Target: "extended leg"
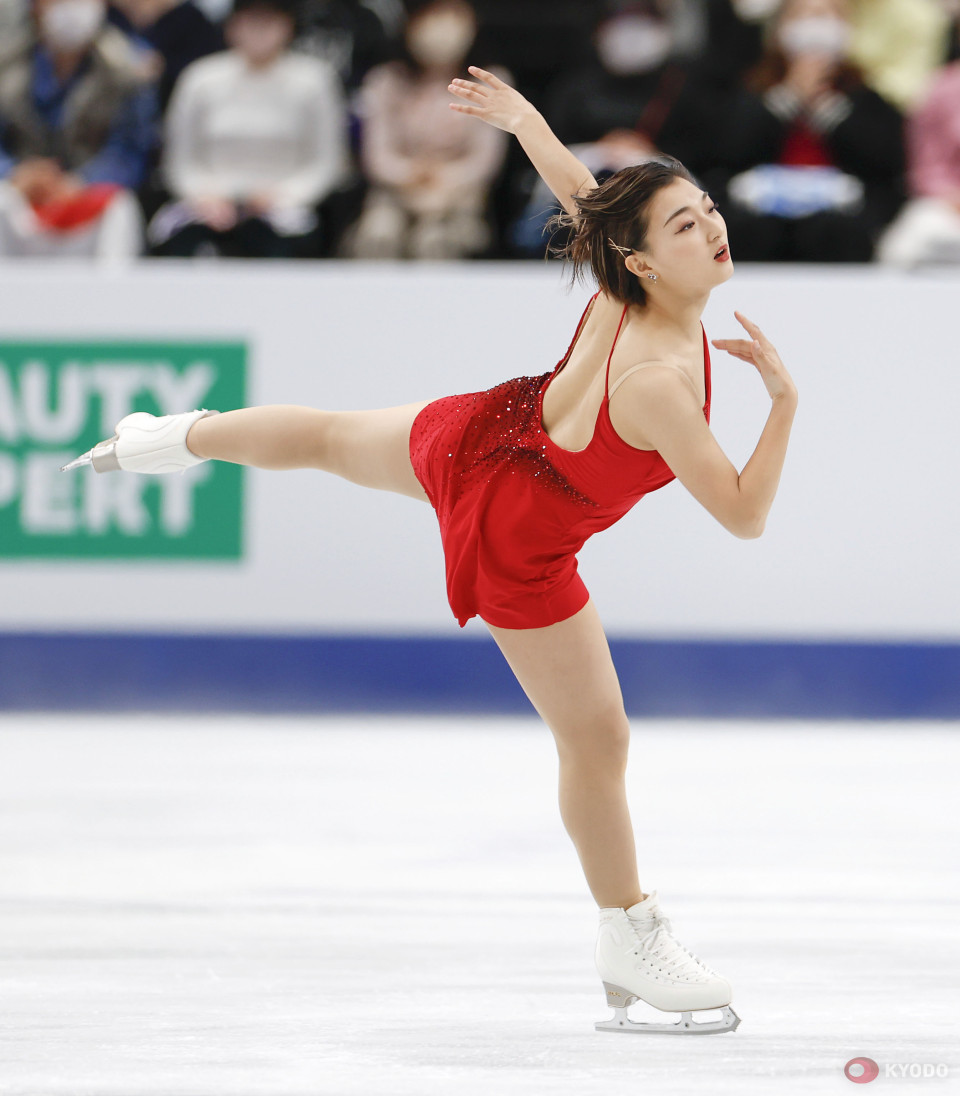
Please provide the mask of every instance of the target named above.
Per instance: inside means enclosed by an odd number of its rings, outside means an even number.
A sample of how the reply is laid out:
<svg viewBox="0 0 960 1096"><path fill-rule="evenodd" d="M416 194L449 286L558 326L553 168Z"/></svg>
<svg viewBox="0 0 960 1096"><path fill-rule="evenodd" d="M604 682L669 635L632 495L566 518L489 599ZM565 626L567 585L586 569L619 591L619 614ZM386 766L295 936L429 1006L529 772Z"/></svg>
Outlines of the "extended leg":
<svg viewBox="0 0 960 1096"><path fill-rule="evenodd" d="M117 424L117 433L62 468L66 471L92 464L97 472L121 470L157 474L183 470L208 458L273 470L304 468L322 469L364 486L403 494L424 501L430 501L414 473L409 450L411 428L418 412L431 401L420 402L372 411L331 412L290 405L276 405L242 409L221 414L200 410L159 417L141 411L127 416Z"/></svg>
<svg viewBox="0 0 960 1096"><path fill-rule="evenodd" d="M529 699L554 735L560 763L560 808L562 820L577 849L590 891L600 907L630 907L644 898L638 879L635 840L624 788L630 731L617 676L593 600L572 618L545 628L508 630L487 625Z"/></svg>
<svg viewBox="0 0 960 1096"><path fill-rule="evenodd" d="M201 457L271 469L314 468L324 470L364 486L404 494L427 502L427 497L413 471L409 455L409 437L414 418L429 400L384 409L357 411L328 411L288 405L273 405L232 411L196 422L187 437L188 449Z"/></svg>

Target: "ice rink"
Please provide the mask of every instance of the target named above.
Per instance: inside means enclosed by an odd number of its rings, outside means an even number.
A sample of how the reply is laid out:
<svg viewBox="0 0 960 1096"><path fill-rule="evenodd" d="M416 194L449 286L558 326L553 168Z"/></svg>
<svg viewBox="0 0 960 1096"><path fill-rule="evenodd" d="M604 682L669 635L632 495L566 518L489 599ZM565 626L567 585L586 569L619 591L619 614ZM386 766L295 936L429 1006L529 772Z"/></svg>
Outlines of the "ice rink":
<svg viewBox="0 0 960 1096"><path fill-rule="evenodd" d="M548 731L535 719L4 716L1 723L2 1096L440 1096L648 1094L808 1094L852 1092L843 1064L863 1055L879 1063L882 1092L960 1092L957 848L960 727L943 723L764 723L635 721L629 778L644 890L656 890L680 940L732 981L741 1026L733 1033L695 1037L596 1033L592 1024L610 1015L593 965L596 913L556 807L556 754ZM924 1065L947 1067L947 1078L908 1076Z"/></svg>

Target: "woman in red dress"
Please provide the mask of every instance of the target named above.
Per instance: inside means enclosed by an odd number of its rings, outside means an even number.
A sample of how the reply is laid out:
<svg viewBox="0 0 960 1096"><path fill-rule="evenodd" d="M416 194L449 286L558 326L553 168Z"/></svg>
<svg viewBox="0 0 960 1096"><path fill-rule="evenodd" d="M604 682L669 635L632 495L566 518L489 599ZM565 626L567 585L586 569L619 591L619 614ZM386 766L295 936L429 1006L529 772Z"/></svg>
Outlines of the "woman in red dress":
<svg viewBox="0 0 960 1096"><path fill-rule="evenodd" d="M509 381L487 391L369 411L334 412L291 406L260 407L216 414L200 411L159 418L139 412L118 424L116 438L93 451L95 467L151 472L171 471L208 458L272 469L319 468L365 486L404 494L433 504L441 526L450 604L462 626L473 614L482 617L531 702L555 736L560 764L560 810L601 913L596 963L617 1018L603 1026L618 1030L726 1031L736 1027L729 983L676 941L653 893L642 892L624 780L631 729L599 615L576 571L576 553L588 536L618 520L639 498L676 477L717 520L739 538L759 537L776 493L797 402L796 388L772 344L754 323L736 313L749 338L716 340L712 344L756 368L771 398L771 410L752 457L739 474L709 431L710 357L700 317L712 289L732 274L725 224L716 206L677 161L626 168L599 186L586 168L557 140L530 102L491 73L472 67L476 81L454 80L452 108L514 134L561 203L572 231L565 255L600 282L564 359L553 371ZM684 1016L678 1024L634 1024L625 1006L637 999ZM713 1024L691 1021L692 1010L724 1008Z"/></svg>

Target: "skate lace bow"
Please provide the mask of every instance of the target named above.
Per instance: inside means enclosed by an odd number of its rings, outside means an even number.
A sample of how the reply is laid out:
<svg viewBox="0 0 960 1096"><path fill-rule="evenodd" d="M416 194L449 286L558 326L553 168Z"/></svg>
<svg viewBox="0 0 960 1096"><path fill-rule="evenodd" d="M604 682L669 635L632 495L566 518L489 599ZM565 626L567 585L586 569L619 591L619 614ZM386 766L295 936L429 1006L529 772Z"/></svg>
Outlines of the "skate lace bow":
<svg viewBox="0 0 960 1096"><path fill-rule="evenodd" d="M638 950L643 950L654 957L662 964L662 968L669 973L695 973L701 975L708 972L708 968L691 952L682 946L672 935L672 927L668 918L658 915L653 927L648 931L637 929L639 940Z"/></svg>

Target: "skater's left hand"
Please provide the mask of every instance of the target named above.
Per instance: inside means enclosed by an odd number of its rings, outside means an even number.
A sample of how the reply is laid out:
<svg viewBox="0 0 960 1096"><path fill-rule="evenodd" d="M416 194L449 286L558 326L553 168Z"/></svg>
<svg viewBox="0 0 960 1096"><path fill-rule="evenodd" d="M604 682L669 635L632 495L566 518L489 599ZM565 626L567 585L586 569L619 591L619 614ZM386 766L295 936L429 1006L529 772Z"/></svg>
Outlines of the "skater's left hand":
<svg viewBox="0 0 960 1096"><path fill-rule="evenodd" d="M751 337L750 340L715 339L710 341L716 348L726 351L739 359L755 366L758 371L772 400L787 398L797 399L797 388L773 345L756 324L739 312L734 312L735 316Z"/></svg>
<svg viewBox="0 0 960 1096"><path fill-rule="evenodd" d="M471 115L509 133L515 133L524 119L538 113L529 101L493 73L476 66L469 66L468 70L477 80L454 79L447 89L462 99L464 103L450 103L450 108L458 112Z"/></svg>

